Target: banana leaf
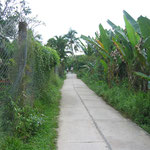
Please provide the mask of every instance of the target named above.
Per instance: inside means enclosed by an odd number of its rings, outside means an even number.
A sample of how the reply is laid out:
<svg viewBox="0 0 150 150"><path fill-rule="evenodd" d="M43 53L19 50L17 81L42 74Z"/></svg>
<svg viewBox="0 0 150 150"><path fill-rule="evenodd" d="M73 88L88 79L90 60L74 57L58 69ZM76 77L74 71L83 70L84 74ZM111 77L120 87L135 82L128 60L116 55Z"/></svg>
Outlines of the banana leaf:
<svg viewBox="0 0 150 150"><path fill-rule="evenodd" d="M107 73L108 71L108 64L102 59L101 58L100 62L103 66L104 68L104 72Z"/></svg>
<svg viewBox="0 0 150 150"><path fill-rule="evenodd" d="M129 21L126 17L125 15L124 18L124 19L126 27L128 38L133 48L137 45L140 39L140 37L135 31L133 25L132 27L132 23L131 25Z"/></svg>
<svg viewBox="0 0 150 150"><path fill-rule="evenodd" d="M90 67L87 65L82 65L81 68L88 69L86 70L90 71Z"/></svg>
<svg viewBox="0 0 150 150"><path fill-rule="evenodd" d="M99 27L100 33L101 41L103 45L105 50L106 50L110 53L111 52L111 48L112 42L110 38L108 36L106 30L105 31L103 27L100 23Z"/></svg>
<svg viewBox="0 0 150 150"><path fill-rule="evenodd" d="M142 36L144 37L144 39L148 38L150 35L150 19L146 18L147 17L140 16L138 19L139 24Z"/></svg>
<svg viewBox="0 0 150 150"><path fill-rule="evenodd" d="M137 49L137 56L139 57L137 57L139 61L143 66L147 67L147 59L140 53L139 52Z"/></svg>
<svg viewBox="0 0 150 150"><path fill-rule="evenodd" d="M122 55L124 51L124 56L123 54L122 56L124 57L124 60L128 61L126 62L132 61L133 57L134 59L133 50L130 43L129 43L127 39L126 41L126 39L123 35L116 31L116 34L114 38L113 39L117 44L120 48L120 49L122 52L123 50Z"/></svg>
<svg viewBox="0 0 150 150"><path fill-rule="evenodd" d="M147 61L150 66L150 19L146 18L147 17L140 16L138 19L139 24L141 31L142 37L144 38L144 42L143 47L146 48L147 57Z"/></svg>
<svg viewBox="0 0 150 150"><path fill-rule="evenodd" d="M79 38L80 45L79 43L79 45L85 54L86 54L88 50L87 49L87 48Z"/></svg>
<svg viewBox="0 0 150 150"><path fill-rule="evenodd" d="M124 16L128 21L131 25L135 31L136 33L141 34L141 31L139 25L125 10L123 12Z"/></svg>
<svg viewBox="0 0 150 150"><path fill-rule="evenodd" d="M125 33L123 29L118 26L117 26L109 20L107 20L107 22L114 30L116 34L115 35L113 38L114 45L117 47L120 53L123 57L125 61L131 63L133 58L133 50L131 46L130 45L129 40Z"/></svg>
<svg viewBox="0 0 150 150"><path fill-rule="evenodd" d="M150 36L144 40L143 44L144 48L150 48Z"/></svg>
<svg viewBox="0 0 150 150"><path fill-rule="evenodd" d="M147 60L147 61L150 66L150 36L144 40L143 47L146 48Z"/></svg>
<svg viewBox="0 0 150 150"><path fill-rule="evenodd" d="M114 38L113 39L114 45L116 46L120 53L127 62L125 51L122 45Z"/></svg>
<svg viewBox="0 0 150 150"><path fill-rule="evenodd" d="M128 37L126 36L124 31L121 27L117 26L109 20L107 20L107 22L113 29L116 33L118 33L123 36L125 40L129 42Z"/></svg>
<svg viewBox="0 0 150 150"><path fill-rule="evenodd" d="M113 29L114 30L115 30L119 27L117 26L112 22L108 19L107 22Z"/></svg>
<svg viewBox="0 0 150 150"><path fill-rule="evenodd" d="M100 46L104 49L104 45L98 40L96 40ZM108 53L108 52L107 51L107 53Z"/></svg>
<svg viewBox="0 0 150 150"><path fill-rule="evenodd" d="M95 48L99 51L97 52L101 52L100 53L103 57L105 59L111 59L110 55L107 53L105 51L95 40L89 37L87 37L83 35L81 35L81 38L85 40L86 41L87 41L93 45L95 46Z"/></svg>
<svg viewBox="0 0 150 150"><path fill-rule="evenodd" d="M139 72L134 72L134 74L140 77L149 81L150 81L150 76L147 75L143 73Z"/></svg>
<svg viewBox="0 0 150 150"><path fill-rule="evenodd" d="M100 40L100 36L97 31L96 33L95 31L95 36L97 40Z"/></svg>

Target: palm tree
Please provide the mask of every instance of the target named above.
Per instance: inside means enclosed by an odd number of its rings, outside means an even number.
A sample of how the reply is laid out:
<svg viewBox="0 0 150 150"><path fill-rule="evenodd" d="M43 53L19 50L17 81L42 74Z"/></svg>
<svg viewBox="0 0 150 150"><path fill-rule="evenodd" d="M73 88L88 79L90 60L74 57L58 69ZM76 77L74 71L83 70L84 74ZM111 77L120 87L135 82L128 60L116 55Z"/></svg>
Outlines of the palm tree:
<svg viewBox="0 0 150 150"><path fill-rule="evenodd" d="M49 39L46 45L47 46L48 46L56 50L58 53L60 57L60 61L61 63L58 70L59 71L59 75L62 76L64 76L65 65L67 60L68 53L71 53L72 55L72 51L69 49L68 48L68 41L65 36L56 36L54 37Z"/></svg>
<svg viewBox="0 0 150 150"><path fill-rule="evenodd" d="M75 52L76 51L78 51L78 44L79 46L78 42L78 38L76 36L77 32L74 30L70 29L68 33L65 35L65 39L69 40L68 41L68 49L72 51L73 55Z"/></svg>
<svg viewBox="0 0 150 150"><path fill-rule="evenodd" d="M50 38L47 43L46 46L48 46L56 50L58 53L61 59L61 61L64 61L68 55L68 53L70 53L72 52L67 50L68 44L68 40L64 38L66 37L64 36L55 36L54 38Z"/></svg>

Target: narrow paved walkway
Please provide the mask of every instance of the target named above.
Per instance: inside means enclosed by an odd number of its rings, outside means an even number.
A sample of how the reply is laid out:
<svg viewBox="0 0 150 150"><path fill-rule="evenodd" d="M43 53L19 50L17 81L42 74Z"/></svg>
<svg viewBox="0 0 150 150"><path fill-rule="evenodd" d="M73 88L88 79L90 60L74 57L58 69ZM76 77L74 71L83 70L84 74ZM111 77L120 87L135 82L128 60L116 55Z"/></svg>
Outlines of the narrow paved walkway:
<svg viewBox="0 0 150 150"><path fill-rule="evenodd" d="M59 119L59 134L58 141L57 146L58 144L58 150L150 150L150 136L144 131L135 124L129 120L122 117L118 112L108 105L99 97L84 84L81 80L77 79L75 74L68 74L63 86L62 90L61 111Z"/></svg>

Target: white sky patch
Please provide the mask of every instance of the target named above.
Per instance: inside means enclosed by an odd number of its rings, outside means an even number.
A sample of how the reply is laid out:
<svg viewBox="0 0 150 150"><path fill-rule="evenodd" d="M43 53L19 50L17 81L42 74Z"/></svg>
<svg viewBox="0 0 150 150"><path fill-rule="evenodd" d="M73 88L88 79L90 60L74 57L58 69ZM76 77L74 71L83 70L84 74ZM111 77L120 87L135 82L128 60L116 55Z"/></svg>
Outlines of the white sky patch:
<svg viewBox="0 0 150 150"><path fill-rule="evenodd" d="M43 41L45 43L46 43L48 39L56 35L63 35L67 33L70 28L71 28L77 31L79 36L82 34L87 35L94 36L95 32L98 31L98 27L100 23L106 28L108 29L111 27L106 23L107 19L111 20L114 23L124 28L123 11L124 10L126 10L132 17L136 19L141 15L146 16L150 19L150 0L28 0L30 8L32 9L32 14L34 15L38 15L38 19L44 22L45 22L46 26L40 26L35 29L35 31L42 35Z"/></svg>

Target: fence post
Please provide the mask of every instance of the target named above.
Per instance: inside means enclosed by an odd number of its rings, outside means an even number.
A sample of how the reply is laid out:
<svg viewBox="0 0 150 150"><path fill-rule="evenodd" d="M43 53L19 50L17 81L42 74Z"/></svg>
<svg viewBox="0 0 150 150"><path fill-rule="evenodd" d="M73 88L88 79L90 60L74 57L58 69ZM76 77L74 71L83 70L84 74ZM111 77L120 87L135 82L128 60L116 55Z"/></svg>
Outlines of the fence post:
<svg viewBox="0 0 150 150"><path fill-rule="evenodd" d="M15 79L13 83L11 91L13 96L17 96L17 93L21 90L20 87L20 86L24 73L27 60L27 26L26 22L19 22L19 31L18 35L19 33L18 38L18 53L16 59L17 67L16 65L17 70Z"/></svg>

